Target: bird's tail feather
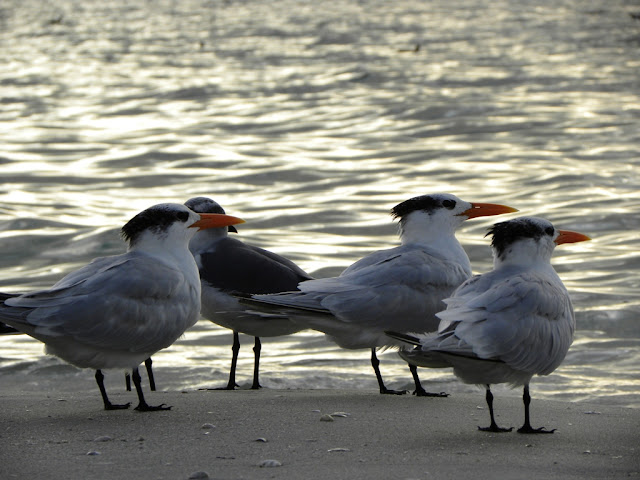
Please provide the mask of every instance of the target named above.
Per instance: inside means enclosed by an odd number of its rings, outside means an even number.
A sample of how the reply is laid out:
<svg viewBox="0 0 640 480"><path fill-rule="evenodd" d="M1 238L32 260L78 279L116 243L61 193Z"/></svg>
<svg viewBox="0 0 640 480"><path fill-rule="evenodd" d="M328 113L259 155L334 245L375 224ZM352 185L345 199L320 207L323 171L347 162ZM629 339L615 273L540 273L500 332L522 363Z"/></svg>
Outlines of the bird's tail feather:
<svg viewBox="0 0 640 480"><path fill-rule="evenodd" d="M288 313L303 312L308 314L321 315L325 316L328 315L332 315L329 310L303 306L293 305L284 302L280 303L272 300L269 301L263 300L254 296L238 294L234 294L240 303L254 307L265 311L272 312ZM275 297L275 295L270 295L270 297Z"/></svg>
<svg viewBox="0 0 640 480"><path fill-rule="evenodd" d="M1 322L0 323L0 334L21 333L21 332L13 327ZM4 301L10 298L15 297L21 294L15 294L3 292L0 292L0 307L4 302Z"/></svg>
<svg viewBox="0 0 640 480"><path fill-rule="evenodd" d="M390 331L385 331L385 334L390 337L416 346L420 346L421 344L420 339L414 336L398 332Z"/></svg>

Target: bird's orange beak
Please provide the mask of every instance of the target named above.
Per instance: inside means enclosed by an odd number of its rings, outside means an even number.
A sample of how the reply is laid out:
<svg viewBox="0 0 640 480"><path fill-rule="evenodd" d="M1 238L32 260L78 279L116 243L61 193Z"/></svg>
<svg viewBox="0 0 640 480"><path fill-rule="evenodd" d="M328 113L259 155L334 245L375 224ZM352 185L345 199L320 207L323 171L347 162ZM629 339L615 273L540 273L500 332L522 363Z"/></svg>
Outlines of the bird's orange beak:
<svg viewBox="0 0 640 480"><path fill-rule="evenodd" d="M555 241L557 245L568 243L574 243L591 240L591 238L583 234L577 232L565 230L558 230L559 234Z"/></svg>
<svg viewBox="0 0 640 480"><path fill-rule="evenodd" d="M224 214L204 213L200 213L200 219L192 224L189 228L197 227L200 230L211 228L225 227L237 224L245 223L245 221L237 217Z"/></svg>
<svg viewBox="0 0 640 480"><path fill-rule="evenodd" d="M457 215L462 216L467 216L469 219L478 217L487 216L491 216L509 213L517 212L518 210L511 207L498 204L484 203L472 203L472 207L463 212Z"/></svg>

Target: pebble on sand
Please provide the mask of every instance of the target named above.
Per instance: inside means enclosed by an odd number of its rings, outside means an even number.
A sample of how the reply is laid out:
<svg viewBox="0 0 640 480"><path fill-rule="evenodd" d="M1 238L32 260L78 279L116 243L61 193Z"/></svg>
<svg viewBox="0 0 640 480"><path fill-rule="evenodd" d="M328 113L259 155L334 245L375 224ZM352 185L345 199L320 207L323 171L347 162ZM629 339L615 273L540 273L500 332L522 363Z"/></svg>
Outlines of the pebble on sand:
<svg viewBox="0 0 640 480"><path fill-rule="evenodd" d="M188 478L188 480L207 480L210 478L207 472L203 471L199 471L191 474Z"/></svg>

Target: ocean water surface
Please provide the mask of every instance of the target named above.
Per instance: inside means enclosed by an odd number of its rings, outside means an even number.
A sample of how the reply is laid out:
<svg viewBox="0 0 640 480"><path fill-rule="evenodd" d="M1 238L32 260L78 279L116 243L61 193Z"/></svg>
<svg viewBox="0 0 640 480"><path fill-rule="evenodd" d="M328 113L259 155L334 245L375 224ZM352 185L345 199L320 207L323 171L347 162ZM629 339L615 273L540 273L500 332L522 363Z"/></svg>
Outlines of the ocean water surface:
<svg viewBox="0 0 640 480"><path fill-rule="evenodd" d="M137 212L158 202L182 202L196 195L208 196L248 222L239 228L241 240L284 254L318 277L334 275L369 252L398 245L397 228L389 215L390 207L413 196L446 190L467 200L504 203L520 209L520 214L544 216L559 227L587 233L594 241L558 247L552 261L573 297L578 326L577 337L563 365L549 377L533 378L533 396L640 407L640 41L639 0L544 0L394 1L349 1L167 0L133 2L4 0L0 10L0 291L20 292L50 286L63 275L97 257L124 252L118 229ZM264 339L261 382L267 388L377 388L366 351L343 351L319 334L308 331L286 337ZM160 390L225 385L230 358L231 333L203 319L171 348L153 356ZM26 389L48 389L61 397L67 388L95 391L93 376L45 355L40 343L22 335L0 337L0 384ZM468 221L458 235L478 273L491 269L491 253L484 235L495 218ZM410 388L410 372L393 351L381 355L381 371L391 387ZM476 390L457 381L449 371L420 371L427 387L451 393ZM251 384L252 338L242 337L238 381ZM110 374L108 388L119 388L122 376Z"/></svg>

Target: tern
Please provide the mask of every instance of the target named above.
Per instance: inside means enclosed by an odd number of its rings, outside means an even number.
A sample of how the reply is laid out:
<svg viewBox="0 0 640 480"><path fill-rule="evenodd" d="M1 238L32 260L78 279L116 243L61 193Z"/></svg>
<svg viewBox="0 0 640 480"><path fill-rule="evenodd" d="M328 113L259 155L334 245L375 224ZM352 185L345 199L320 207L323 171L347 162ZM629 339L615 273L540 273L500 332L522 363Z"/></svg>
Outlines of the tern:
<svg viewBox="0 0 640 480"><path fill-rule="evenodd" d="M152 361L150 357L144 361L148 375L150 386L150 390L155 391L156 389L155 381L152 369ZM18 330L5 324L0 322L0 335L23 333ZM12 293L0 292L0 306L8 298L20 296L22 294L16 293ZM125 373L126 387L126 391L131 391L131 380L130 376L128 372Z"/></svg>
<svg viewBox="0 0 640 480"><path fill-rule="evenodd" d="M110 403L104 386L102 368L130 368L138 397L137 411L167 410L171 408L163 405L149 406L144 399L138 365L154 353L169 346L199 319L201 289L197 266L188 248L188 242L199 229L216 228L245 222L239 218L218 214L197 214L183 205L167 203L153 206L136 215L122 227L122 236L129 244L127 252L120 255L98 258L82 268L67 275L50 288L5 299L0 305L0 320L44 343L46 352L78 367L96 369L95 376L106 410L129 408L130 404L118 405Z"/></svg>
<svg viewBox="0 0 640 480"><path fill-rule="evenodd" d="M376 376L381 394L401 394L406 392L387 389L380 372L376 348L399 345L384 334L387 329L405 333L436 331L439 322L435 314L445 308L442 301L471 276L471 265L467 255L455 236L455 231L466 219L513 212L518 210L503 205L467 202L451 194L439 193L411 198L395 206L391 211L393 217L399 219L400 246L375 252L359 260L336 277L304 281L297 286L300 291L268 295L254 295L251 300L267 308L276 308L307 327L323 332L341 347L349 349L369 348L371 352L371 363ZM421 386L415 366L409 364L416 388L414 394L421 396L447 396L443 393L431 394Z"/></svg>
<svg viewBox="0 0 640 480"><path fill-rule="evenodd" d="M204 318L233 331L232 360L228 383L223 389L232 390L237 387L235 378L238 355L240 347L238 332L254 336L254 369L252 389L261 389L259 381L259 364L261 348L260 337L268 337L292 334L306 328L290 320L287 315L269 314L249 309L238 301L237 295L273 293L294 290L300 282L313 279L293 262L279 255L228 236L229 231L238 233L234 226L226 228L214 228L199 232L191 239L189 247L195 259L200 273L202 292L202 303L201 312ZM200 213L214 213L225 214L224 210L218 203L207 197L197 197L188 200L185 205L194 211Z"/></svg>
<svg viewBox="0 0 640 480"><path fill-rule="evenodd" d="M524 423L518 433L553 433L554 429L531 428L529 408L530 402L529 384L533 375L549 375L561 364L572 342L575 328L575 317L569 294L550 262L552 254L556 245L586 241L590 238L578 232L556 229L550 221L535 217L521 217L494 225L491 229L494 266L492 271L473 277L460 286L451 297L445 300L446 310L437 314L441 321L437 334L418 336L390 333L393 337L418 346L414 349L399 352L403 358L414 365L439 368L452 366L454 374L466 383L484 385L491 423L489 427L477 427L482 431L505 432L513 429L497 427L494 415L491 384L506 383L516 386L523 385Z"/></svg>

